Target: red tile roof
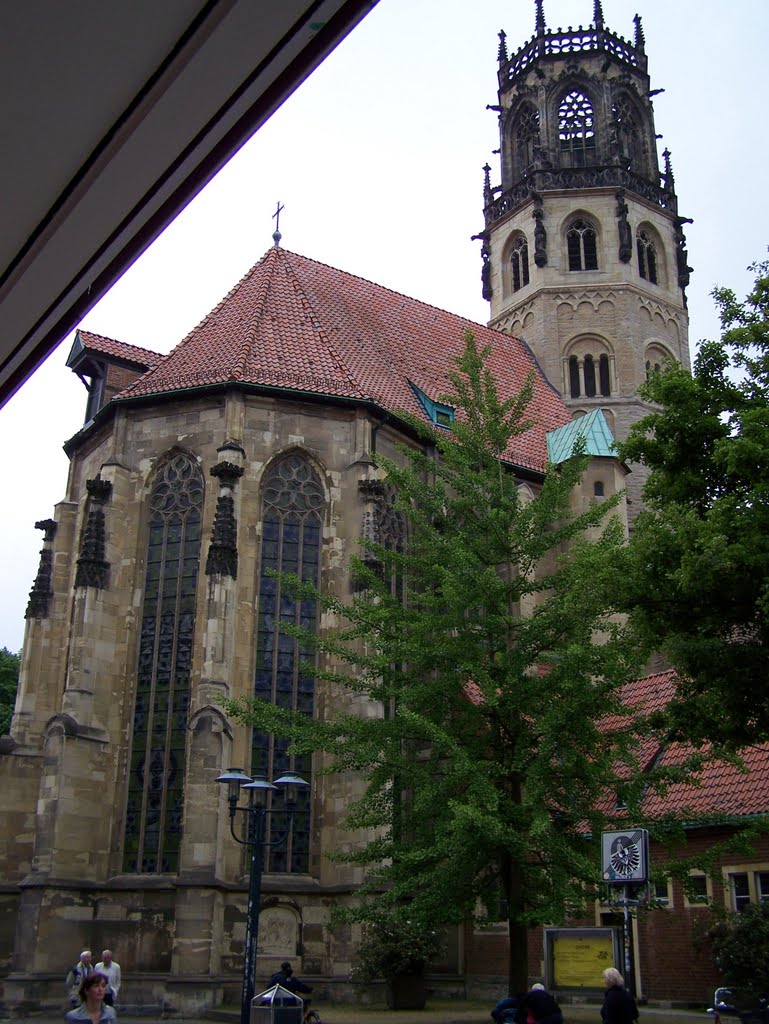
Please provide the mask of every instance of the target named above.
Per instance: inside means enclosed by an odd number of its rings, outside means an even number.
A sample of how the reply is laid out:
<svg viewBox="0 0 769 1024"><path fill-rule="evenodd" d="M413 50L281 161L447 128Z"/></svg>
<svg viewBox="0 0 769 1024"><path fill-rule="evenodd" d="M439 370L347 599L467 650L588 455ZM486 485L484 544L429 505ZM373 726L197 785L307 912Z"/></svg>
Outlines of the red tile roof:
<svg viewBox="0 0 769 1024"><path fill-rule="evenodd" d="M651 819L664 817L673 814L691 822L714 816L741 816L769 814L769 743L745 749L739 753L744 767L724 760L711 760L690 781L669 784L664 793L648 789L642 803L643 812ZM600 724L605 731L629 725L629 719L637 715L643 717L663 709L676 692L677 674L672 669L630 681L623 688L622 698L631 714L609 716ZM655 767L680 767L697 750L685 743L661 744L658 738L642 736L636 748L636 756L645 771ZM463 684L464 694L472 704L483 705L482 690L471 679ZM613 792L600 801L603 810L611 815L616 797ZM621 766L618 774L621 779L628 772Z"/></svg>
<svg viewBox="0 0 769 1024"><path fill-rule="evenodd" d="M408 381L435 401L447 388L446 374L452 356L462 353L464 330L471 329L480 345L491 345L490 366L503 398L520 389L535 364L528 350L516 339L335 268L279 248L272 248L216 307L167 357L119 396L120 401L216 384L237 383L373 402L388 410L404 409L425 418L424 412ZM561 399L537 369L532 411L536 424L516 441L508 456L516 464L542 470L547 460L546 433L571 419Z"/></svg>
<svg viewBox="0 0 769 1024"><path fill-rule="evenodd" d="M692 777L692 781L669 784L664 793L648 790L643 802L643 810L651 817L659 817L672 813L692 820L711 815L745 816L769 813L769 743L744 749L739 753L745 768L724 760L711 760ZM664 708L675 692L678 677L673 669L629 682L625 688L623 699L633 711L644 715ZM661 744L657 740L643 739L638 751L641 762L647 769L654 763L662 767L675 767L683 765L688 757L697 752L690 745L682 743ZM606 722L607 727L619 725L619 718Z"/></svg>
<svg viewBox="0 0 769 1024"><path fill-rule="evenodd" d="M85 350L149 368L153 368L160 364L166 357L160 354L141 347L121 342L105 336L78 329L77 333Z"/></svg>

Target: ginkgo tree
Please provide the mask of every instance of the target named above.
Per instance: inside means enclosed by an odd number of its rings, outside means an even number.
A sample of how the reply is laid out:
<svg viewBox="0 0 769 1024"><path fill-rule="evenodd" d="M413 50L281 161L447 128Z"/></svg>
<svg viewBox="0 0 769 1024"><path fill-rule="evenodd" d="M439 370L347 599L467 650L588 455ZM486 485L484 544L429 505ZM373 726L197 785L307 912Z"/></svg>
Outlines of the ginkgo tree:
<svg viewBox="0 0 769 1024"><path fill-rule="evenodd" d="M325 699L325 716L314 719L254 698L229 703L228 710L242 722L291 740L298 752L326 751L333 772L358 773L363 795L349 807L345 824L361 840L341 858L367 868L356 904L341 911L350 921L423 921L426 930L470 919L507 919L510 936L510 989L524 990L527 979L527 929L538 922L555 923L582 907L597 878L595 847L585 837L601 833L606 794L615 792L617 765L633 766L632 737L627 731L600 729L600 721L621 708L621 687L639 671L640 648L631 628L616 615L618 558L626 537L611 498L575 513L572 498L588 462L584 451L547 470L534 497L521 495L515 470L506 458L515 437L530 428L531 381L516 395L502 401L483 352L470 334L450 376L450 392L441 399L457 411L449 431L403 415L419 444L403 446L396 461L375 457L408 529L404 551L367 543L367 558L354 558L355 596L342 600L293 579L294 596L315 599L333 626L312 635L284 627L317 649L313 671L340 700ZM344 694L366 695L379 713L358 715Z"/></svg>

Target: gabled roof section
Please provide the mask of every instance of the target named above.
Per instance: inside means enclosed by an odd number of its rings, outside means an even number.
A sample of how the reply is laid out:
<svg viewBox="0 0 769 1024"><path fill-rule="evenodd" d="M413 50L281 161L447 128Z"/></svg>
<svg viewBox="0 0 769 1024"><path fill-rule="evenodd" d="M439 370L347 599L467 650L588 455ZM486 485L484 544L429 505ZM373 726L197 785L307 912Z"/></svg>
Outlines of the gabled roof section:
<svg viewBox="0 0 769 1024"><path fill-rule="evenodd" d="M547 459L546 433L569 422L569 414L559 396L550 388L523 345L509 336L317 261L274 247L257 263L207 317L158 365L118 396L120 401L191 390L207 386L232 384L373 403L390 413L405 410L427 420L429 415L411 387L410 381L434 403L448 388L447 372L463 349L465 331L470 328L480 346L491 346L490 366L503 399L520 390L531 371L536 382L531 410L536 425L516 440L508 460L520 466L543 472Z"/></svg>
<svg viewBox="0 0 769 1024"><path fill-rule="evenodd" d="M68 367L75 369L84 357L90 356L112 362L117 361L133 365L146 371L160 364L165 356L147 349L121 342L111 338L78 329L66 363Z"/></svg>
<svg viewBox="0 0 769 1024"><path fill-rule="evenodd" d="M674 813L693 823L702 818L713 816L737 817L769 814L769 744L760 744L738 752L745 768L724 760L711 760L688 782L670 783L663 793L648 789L642 804L644 812L652 818ZM632 681L624 688L623 699L632 712L646 716L665 707L675 694L678 678L673 669ZM654 766L665 767L681 767L695 751L690 745L678 742L661 744L647 737L637 753L647 770ZM603 724L618 726L618 718Z"/></svg>
<svg viewBox="0 0 769 1024"><path fill-rule="evenodd" d="M585 439L586 453L591 456L616 457L614 439L601 409L594 409L589 413L570 422L548 433L547 438L548 457L551 463L558 465L571 457L575 445L579 439Z"/></svg>

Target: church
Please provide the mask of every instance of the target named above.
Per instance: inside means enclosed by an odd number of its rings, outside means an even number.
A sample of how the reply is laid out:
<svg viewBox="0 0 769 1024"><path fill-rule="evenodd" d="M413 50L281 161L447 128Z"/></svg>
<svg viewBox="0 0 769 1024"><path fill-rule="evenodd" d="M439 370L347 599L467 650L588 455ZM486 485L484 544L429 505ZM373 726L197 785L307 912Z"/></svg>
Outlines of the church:
<svg viewBox="0 0 769 1024"><path fill-rule="evenodd" d="M619 463L611 448L647 410L636 392L650 370L674 359L689 366L686 299L689 265L669 152L660 168L642 23L637 16L631 40L605 26L601 0L595 0L592 24L578 30L550 29L536 0L534 36L512 53L502 32L498 52L500 171L485 167L481 288L491 307L488 325L477 324L280 247L280 239L168 356L85 331L77 332L67 365L85 383L85 423L65 445L71 466L65 497L37 526L43 536L40 566L29 598L20 687L10 736L0 738L0 802L6 826L0 839L0 934L6 1007L59 1005L73 952L110 946L123 966L126 1002L189 1012L239 997L249 862L230 834L225 793L216 778L235 764L271 779L296 770L309 782L284 843L267 849L256 981L264 981L284 958L328 995L348 986L357 936L325 928L330 904L354 898L360 870L329 861L327 854L349 840L340 827L357 781L318 773L323 764L293 759L279 741L232 725L221 709L222 698L256 694L313 714L323 714L327 694L302 670L299 643L279 632L280 619L324 629L315 608L281 595L270 569L295 572L340 597L350 593L349 560L364 533L382 541L396 526L375 460L411 438L401 410L449 428L454 411L441 401L451 357L460 353L467 328L486 347L503 398L515 393L534 370L533 424L508 455L521 487L537 493L547 464L567 456L577 423L592 454L581 501L626 492L620 509L630 527L640 502L643 474ZM435 982L442 992L471 991L491 968L488 952L500 936L457 929ZM664 978L648 996L665 998Z"/></svg>

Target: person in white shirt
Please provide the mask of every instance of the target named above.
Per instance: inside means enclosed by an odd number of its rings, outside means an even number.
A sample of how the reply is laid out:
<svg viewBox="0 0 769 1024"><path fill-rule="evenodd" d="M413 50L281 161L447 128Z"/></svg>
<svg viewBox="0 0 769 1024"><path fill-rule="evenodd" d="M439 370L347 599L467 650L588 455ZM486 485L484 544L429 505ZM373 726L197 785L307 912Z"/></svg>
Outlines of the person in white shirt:
<svg viewBox="0 0 769 1024"><path fill-rule="evenodd" d="M110 992L108 998L104 1000L109 1005L114 1005L117 1001L119 992L121 985L121 969L119 964L112 959L112 950L106 949L102 953L102 961L96 965L96 971L100 972L107 976L109 983Z"/></svg>

